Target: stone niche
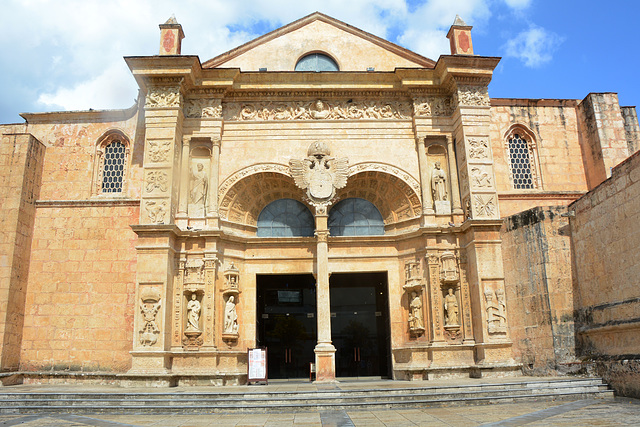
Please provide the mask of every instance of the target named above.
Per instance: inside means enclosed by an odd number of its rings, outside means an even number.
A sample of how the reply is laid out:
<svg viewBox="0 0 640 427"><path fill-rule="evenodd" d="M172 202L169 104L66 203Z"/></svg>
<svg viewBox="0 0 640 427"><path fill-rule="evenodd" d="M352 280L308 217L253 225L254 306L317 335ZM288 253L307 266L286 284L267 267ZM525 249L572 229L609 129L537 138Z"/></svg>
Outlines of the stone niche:
<svg viewBox="0 0 640 427"><path fill-rule="evenodd" d="M429 177L430 181L429 185L436 215L450 215L452 211L451 204L451 193L450 174L448 169L448 165L446 152L446 148L438 142L433 142L427 149Z"/></svg>
<svg viewBox="0 0 640 427"><path fill-rule="evenodd" d="M238 318L236 308L240 293L239 285L240 277L239 270L232 262L224 272L225 282L222 291L224 307L224 315L222 329L222 339L229 344L237 342L239 335L239 329Z"/></svg>
<svg viewBox="0 0 640 427"><path fill-rule="evenodd" d="M204 262L202 258L188 259L185 264L183 284L183 305L184 309L183 316L183 335L182 343L185 350L198 350L203 344L201 318L203 301L205 292Z"/></svg>
<svg viewBox="0 0 640 427"><path fill-rule="evenodd" d="M198 142L196 146L191 148L190 157L188 165L189 170L188 173L188 217L193 220L204 219L208 211L209 207L210 190L209 186L211 174L211 152L210 143L204 142ZM189 221L193 225L201 225L196 221Z"/></svg>
<svg viewBox="0 0 640 427"><path fill-rule="evenodd" d="M424 286L419 261L410 261L405 264L405 282L403 288L407 295L408 307L408 323L410 336L416 338L425 335L424 307L423 286Z"/></svg>

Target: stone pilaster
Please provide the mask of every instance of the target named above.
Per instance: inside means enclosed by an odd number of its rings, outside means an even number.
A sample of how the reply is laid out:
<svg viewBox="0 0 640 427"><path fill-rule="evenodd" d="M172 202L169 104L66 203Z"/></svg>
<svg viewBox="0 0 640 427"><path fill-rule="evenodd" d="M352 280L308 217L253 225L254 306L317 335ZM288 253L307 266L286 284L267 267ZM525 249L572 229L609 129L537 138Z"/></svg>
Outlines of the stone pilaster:
<svg viewBox="0 0 640 427"><path fill-rule="evenodd" d="M430 312L432 331L432 338L433 342L444 342L443 332L442 293L440 283L440 259L437 253L428 253L426 257L428 268L428 286L430 297Z"/></svg>
<svg viewBox="0 0 640 427"><path fill-rule="evenodd" d="M447 155L451 186L452 214L461 214L463 213L461 205L460 192L459 188L458 173L455 156L455 152L452 138L449 136L446 137L447 143Z"/></svg>
<svg viewBox="0 0 640 427"><path fill-rule="evenodd" d="M430 178L426 153L425 143L426 135L420 135L416 137L416 148L418 155L421 186L422 206L422 225L435 224L435 212L433 208L433 202L430 184Z"/></svg>
<svg viewBox="0 0 640 427"><path fill-rule="evenodd" d="M218 206L219 202L218 198L219 176L219 165L221 142L219 138L214 138L212 141L211 164L209 174L209 183L208 206L206 210L207 226L209 228L219 228L219 213Z"/></svg>

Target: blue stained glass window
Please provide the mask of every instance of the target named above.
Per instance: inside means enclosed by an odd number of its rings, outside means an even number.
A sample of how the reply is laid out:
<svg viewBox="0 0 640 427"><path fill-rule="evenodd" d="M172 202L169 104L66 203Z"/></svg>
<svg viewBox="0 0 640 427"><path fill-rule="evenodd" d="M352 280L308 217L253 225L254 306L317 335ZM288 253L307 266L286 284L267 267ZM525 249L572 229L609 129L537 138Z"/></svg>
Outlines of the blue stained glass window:
<svg viewBox="0 0 640 427"><path fill-rule="evenodd" d="M306 237L313 236L315 228L313 215L305 205L298 201L291 199L279 199L268 204L261 212L258 217L257 224L258 229L257 234L258 237Z"/></svg>
<svg viewBox="0 0 640 427"><path fill-rule="evenodd" d="M301 58L298 62L295 67L295 71L311 71L315 72L332 71L339 71L339 68L337 64L333 59L326 55L319 53L312 53Z"/></svg>
<svg viewBox="0 0 640 427"><path fill-rule="evenodd" d="M366 200L358 198L350 198L341 201L333 207L329 213L328 225L332 236L352 236L375 235L384 235L384 222L382 216L377 208L370 202Z"/></svg>

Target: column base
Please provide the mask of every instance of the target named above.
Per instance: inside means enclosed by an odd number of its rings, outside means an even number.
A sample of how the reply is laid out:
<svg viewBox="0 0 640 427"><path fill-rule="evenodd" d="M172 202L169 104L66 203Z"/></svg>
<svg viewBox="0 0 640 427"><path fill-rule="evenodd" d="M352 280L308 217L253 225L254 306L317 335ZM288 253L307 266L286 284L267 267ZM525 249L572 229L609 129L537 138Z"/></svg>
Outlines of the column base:
<svg viewBox="0 0 640 427"><path fill-rule="evenodd" d="M330 343L318 343L314 349L316 366L316 383L327 383L336 382L335 361L335 356L336 348Z"/></svg>

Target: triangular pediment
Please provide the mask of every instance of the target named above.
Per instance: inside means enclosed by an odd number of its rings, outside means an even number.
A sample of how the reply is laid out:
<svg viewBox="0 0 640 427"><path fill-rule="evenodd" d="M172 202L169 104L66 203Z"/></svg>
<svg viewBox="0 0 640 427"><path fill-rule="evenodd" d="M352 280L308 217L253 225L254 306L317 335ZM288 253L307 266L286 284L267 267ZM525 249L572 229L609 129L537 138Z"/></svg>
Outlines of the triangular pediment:
<svg viewBox="0 0 640 427"><path fill-rule="evenodd" d="M269 71L293 71L298 60L310 53L323 53L335 60L341 71L366 71L372 69L376 71L392 71L397 68L434 68L435 62L409 50L321 13L316 12L301 19L268 33L232 50L222 54L204 63L202 68L238 68L242 71L258 71L263 68Z"/></svg>

